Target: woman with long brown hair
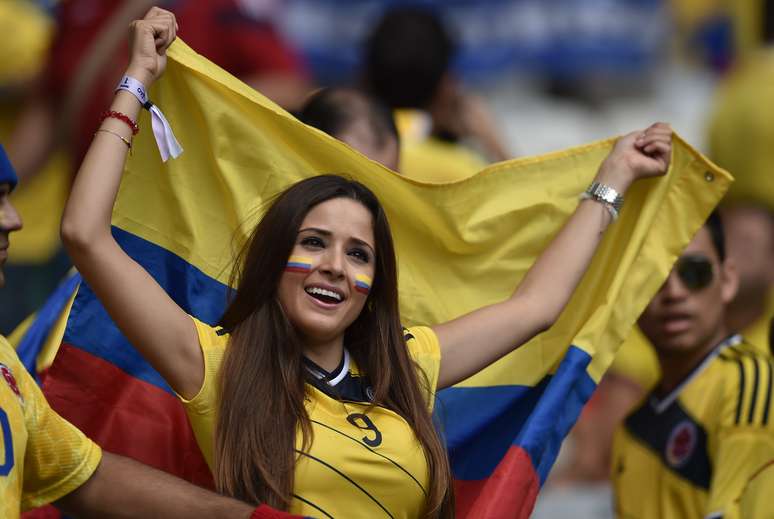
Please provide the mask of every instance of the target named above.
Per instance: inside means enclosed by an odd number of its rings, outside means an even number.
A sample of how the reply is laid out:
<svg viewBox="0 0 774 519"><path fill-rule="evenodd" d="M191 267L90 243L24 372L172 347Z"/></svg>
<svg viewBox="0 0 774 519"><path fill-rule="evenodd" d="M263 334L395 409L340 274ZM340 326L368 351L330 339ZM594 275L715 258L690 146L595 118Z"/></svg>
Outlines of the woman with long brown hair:
<svg viewBox="0 0 774 519"><path fill-rule="evenodd" d="M604 230L620 209L621 196L635 179L664 174L669 166L671 130L661 123L621 138L603 164L584 199L508 300L433 327L402 328L398 306L396 260L387 219L376 197L361 184L331 174L302 181L279 195L255 229L234 271L234 295L217 329L197 321L180 308L141 267L122 251L110 234L110 217L140 103L131 92L119 90L101 127L79 171L62 222L62 237L76 265L123 333L183 399L198 440L221 492L253 502L262 502L297 513L344 517L453 517L453 496L448 459L430 415L433 394L474 374L550 326L557 319L588 266ZM166 49L175 37L176 23L171 13L155 8L132 26L132 56L126 76L146 88L164 72Z"/></svg>

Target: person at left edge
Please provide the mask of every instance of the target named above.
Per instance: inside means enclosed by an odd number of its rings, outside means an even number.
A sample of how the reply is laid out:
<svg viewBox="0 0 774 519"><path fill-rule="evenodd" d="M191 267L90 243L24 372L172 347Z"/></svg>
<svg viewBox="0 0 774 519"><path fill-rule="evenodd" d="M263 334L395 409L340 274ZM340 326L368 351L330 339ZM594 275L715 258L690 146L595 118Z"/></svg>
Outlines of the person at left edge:
<svg viewBox="0 0 774 519"><path fill-rule="evenodd" d="M76 428L51 409L34 380L24 368L10 344L0 334L0 517L8 519L18 518L21 511L54 502L69 514L79 517L118 518L186 517L236 519L282 519L299 518L262 505L258 508L214 493L132 460L103 451ZM0 288L6 283L2 267L7 259L10 233L23 227L21 220L8 197L16 184L16 175L0 145Z"/></svg>

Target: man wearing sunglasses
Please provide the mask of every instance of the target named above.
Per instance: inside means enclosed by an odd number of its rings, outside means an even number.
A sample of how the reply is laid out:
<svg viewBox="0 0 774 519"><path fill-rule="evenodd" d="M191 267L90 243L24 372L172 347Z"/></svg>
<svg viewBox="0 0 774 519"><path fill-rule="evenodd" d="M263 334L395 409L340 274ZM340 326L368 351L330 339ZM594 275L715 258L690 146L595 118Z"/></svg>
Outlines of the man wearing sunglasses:
<svg viewBox="0 0 774 519"><path fill-rule="evenodd" d="M736 294L738 279L733 263L726 259L723 229L718 214L713 214L681 255L669 276L640 318L639 325L656 350L662 375L655 389L625 420L614 438L612 472L617 516L623 518L689 518L774 517L774 509L768 496L774 491L774 372L771 360L725 327L723 310Z"/></svg>

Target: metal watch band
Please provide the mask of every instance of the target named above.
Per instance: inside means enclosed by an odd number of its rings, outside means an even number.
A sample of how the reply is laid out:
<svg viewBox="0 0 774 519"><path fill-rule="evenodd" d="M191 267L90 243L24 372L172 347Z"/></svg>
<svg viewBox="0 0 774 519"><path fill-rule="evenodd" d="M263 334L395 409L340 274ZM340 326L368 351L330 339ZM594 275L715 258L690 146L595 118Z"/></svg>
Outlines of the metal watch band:
<svg viewBox="0 0 774 519"><path fill-rule="evenodd" d="M611 205L619 214L623 205L624 199L615 189L607 185L594 181L585 192L593 198Z"/></svg>

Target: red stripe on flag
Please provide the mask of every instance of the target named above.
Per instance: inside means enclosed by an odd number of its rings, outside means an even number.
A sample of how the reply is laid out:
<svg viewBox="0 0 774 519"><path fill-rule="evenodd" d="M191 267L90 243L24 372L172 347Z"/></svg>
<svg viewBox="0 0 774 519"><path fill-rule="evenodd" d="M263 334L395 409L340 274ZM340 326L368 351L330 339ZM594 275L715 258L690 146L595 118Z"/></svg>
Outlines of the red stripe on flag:
<svg viewBox="0 0 774 519"><path fill-rule="evenodd" d="M531 459L525 450L512 445L489 478L475 481L455 480L456 512L457 517L497 519L528 519L533 509L540 487L540 480L533 467Z"/></svg>
<svg viewBox="0 0 774 519"><path fill-rule="evenodd" d="M311 268L312 267L302 266L287 266L284 270L288 272L301 273L306 273L310 272Z"/></svg>
<svg viewBox="0 0 774 519"><path fill-rule="evenodd" d="M54 409L108 451L130 457L204 487L213 488L212 476L197 445L181 402L172 395L154 385L135 378L108 362L70 345L63 343L53 364L47 374L43 390L49 402Z"/></svg>
<svg viewBox="0 0 774 519"><path fill-rule="evenodd" d="M43 507L30 510L21 514L21 519L60 519L64 516L52 505L48 505Z"/></svg>

